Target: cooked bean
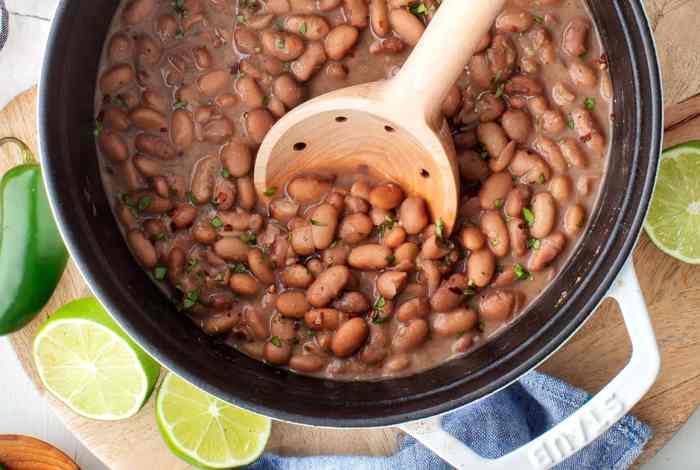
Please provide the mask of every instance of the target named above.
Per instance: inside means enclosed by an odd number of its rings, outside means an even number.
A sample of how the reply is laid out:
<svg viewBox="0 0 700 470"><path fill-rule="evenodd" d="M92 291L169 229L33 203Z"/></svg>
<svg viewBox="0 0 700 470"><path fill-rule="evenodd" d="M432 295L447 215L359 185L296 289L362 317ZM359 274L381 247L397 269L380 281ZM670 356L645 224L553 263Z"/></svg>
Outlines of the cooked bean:
<svg viewBox="0 0 700 470"><path fill-rule="evenodd" d="M365 320L358 317L349 320L341 325L333 336L331 348L335 355L342 358L350 356L358 350L366 340L369 333L369 328Z"/></svg>
<svg viewBox="0 0 700 470"><path fill-rule="evenodd" d="M258 293L259 287L257 280L249 274L245 273L235 273L230 276L229 287L237 294L245 296L252 296Z"/></svg>
<svg viewBox="0 0 700 470"><path fill-rule="evenodd" d="M194 226L191 233L195 241L206 245L210 245L214 243L218 237L218 233L214 227L209 223L199 223Z"/></svg>
<svg viewBox="0 0 700 470"><path fill-rule="evenodd" d="M404 42L413 47L417 45L425 29L425 25L414 15L405 9L392 9L389 13L389 21L394 31Z"/></svg>
<svg viewBox="0 0 700 470"><path fill-rule="evenodd" d="M238 25L234 32L235 43L239 51L245 54L253 54L260 51L260 42L257 33L245 27Z"/></svg>
<svg viewBox="0 0 700 470"><path fill-rule="evenodd" d="M190 187L193 199L199 204L205 204L211 201L212 195L212 191L215 177L219 171L219 164L215 156L207 156L198 161L194 169Z"/></svg>
<svg viewBox="0 0 700 470"><path fill-rule="evenodd" d="M575 86L582 87L592 87L596 85L597 81L597 77L593 69L582 62L574 60L569 66L569 76Z"/></svg>
<svg viewBox="0 0 700 470"><path fill-rule="evenodd" d="M485 93L477 101L474 111L479 115L479 119L482 123L494 121L502 116L506 108L503 99L491 93Z"/></svg>
<svg viewBox="0 0 700 470"><path fill-rule="evenodd" d="M548 188L550 192L553 196L557 202L562 203L566 202L570 197L572 190L572 185L571 181L569 177L565 175L560 175L553 178L550 183Z"/></svg>
<svg viewBox="0 0 700 470"><path fill-rule="evenodd" d="M167 121L164 115L154 110L144 107L140 107L135 109L130 113L129 117L134 126L144 130L159 131L163 129L167 129Z"/></svg>
<svg viewBox="0 0 700 470"><path fill-rule="evenodd" d="M243 76L236 81L235 88L242 101L249 107L252 108L261 107L263 104L265 96L263 92L255 80L255 79L249 76Z"/></svg>
<svg viewBox="0 0 700 470"><path fill-rule="evenodd" d="M157 64L160 60L162 54L162 50L160 46L153 38L148 35L143 34L136 37L135 39L134 46L137 63L141 65L145 64L150 65Z"/></svg>
<svg viewBox="0 0 700 470"><path fill-rule="evenodd" d="M349 314L362 314L366 312L370 309L369 300L362 292L345 292L340 298L333 303L334 308Z"/></svg>
<svg viewBox="0 0 700 470"><path fill-rule="evenodd" d="M530 198L530 189L525 185L517 183L507 196L504 208L505 216L513 217L517 217L521 216L523 208L527 206Z"/></svg>
<svg viewBox="0 0 700 470"><path fill-rule="evenodd" d="M433 310L439 312L445 312L450 311L458 307L465 299L464 291L469 287L469 282L466 276L462 274L454 274L439 288L435 292L430 299L430 304Z"/></svg>
<svg viewBox="0 0 700 470"><path fill-rule="evenodd" d="M143 232L139 230L130 230L127 235L127 241L130 248L141 265L148 269L152 269L157 265L158 260L155 248L149 239L145 236Z"/></svg>
<svg viewBox="0 0 700 470"><path fill-rule="evenodd" d="M432 317L431 328L435 335L441 337L454 337L460 334L468 332L476 326L478 321L476 313L472 310L464 308L459 309L448 313L440 313L436 314Z"/></svg>
<svg viewBox="0 0 700 470"><path fill-rule="evenodd" d="M231 76L228 71L218 70L213 70L215 71L208 72L197 79L197 85L200 91L205 95L210 97L214 97L230 89L231 83Z"/></svg>
<svg viewBox="0 0 700 470"><path fill-rule="evenodd" d="M213 60L211 54L206 46L199 46L194 48L192 52L194 60L196 67L200 70L205 70L211 67Z"/></svg>
<svg viewBox="0 0 700 470"><path fill-rule="evenodd" d="M513 293L505 290L497 290L481 298L479 302L479 317L487 321L491 321L502 322L508 320L512 314L515 308L515 297Z"/></svg>
<svg viewBox="0 0 700 470"><path fill-rule="evenodd" d="M393 228L385 232L382 238L382 243L386 246L393 249L397 248L405 242L407 234L405 229L401 226L395 225ZM372 222L368 219L370 223Z"/></svg>
<svg viewBox="0 0 700 470"><path fill-rule="evenodd" d="M501 32L522 33L531 28L533 24L533 15L526 11L514 8L510 8L503 11L497 18L495 24L496 29Z"/></svg>
<svg viewBox="0 0 700 470"><path fill-rule="evenodd" d="M245 126L247 134L255 144L261 144L265 136L270 129L274 124L275 120L271 113L267 109L257 108L245 114Z"/></svg>
<svg viewBox="0 0 700 470"><path fill-rule="evenodd" d="M120 32L113 35L108 44L107 54L110 62L114 63L119 62L125 62L129 61L132 55L132 44L128 35Z"/></svg>
<svg viewBox="0 0 700 470"><path fill-rule="evenodd" d="M364 363L370 365L379 363L385 359L388 353L387 347L388 339L384 329L381 325L371 324L369 326L369 337L364 346L358 354L358 358Z"/></svg>
<svg viewBox="0 0 700 470"><path fill-rule="evenodd" d="M399 220L406 233L410 235L415 235L423 231L429 223L429 216L427 207L425 201L419 197L407 197L401 204L399 211Z"/></svg>
<svg viewBox="0 0 700 470"><path fill-rule="evenodd" d="M424 297L416 297L401 304L397 310L396 315L398 320L405 323L418 318L425 318L430 312L430 305Z"/></svg>
<svg viewBox="0 0 700 470"><path fill-rule="evenodd" d="M269 285L274 283L275 278L271 263L266 255L258 248L253 248L248 252L247 259L250 269L259 281L265 285Z"/></svg>
<svg viewBox="0 0 700 470"><path fill-rule="evenodd" d="M289 368L300 372L309 373L317 372L321 370L325 364L324 360L318 356L313 354L298 354L291 356L289 363Z"/></svg>
<svg viewBox="0 0 700 470"><path fill-rule="evenodd" d="M428 323L423 319L418 318L410 321L404 326L400 326L397 330L392 340L392 349L399 352L408 352L413 350L422 345L428 339L429 328Z"/></svg>
<svg viewBox="0 0 700 470"><path fill-rule="evenodd" d="M571 115L574 125L574 127L581 141L586 143L587 146L597 155L602 156L606 145L605 139L599 129L599 127L592 114L587 109L579 108L572 111Z"/></svg>
<svg viewBox="0 0 700 470"><path fill-rule="evenodd" d="M577 236L585 225L586 213L584 207L579 204L576 204L567 209L564 219L564 229L567 235L573 238Z"/></svg>
<svg viewBox="0 0 700 470"><path fill-rule="evenodd" d="M489 284L495 272L496 262L495 257L491 250L486 248L472 252L467 261L467 270L469 279L476 287L484 287Z"/></svg>
<svg viewBox="0 0 700 470"><path fill-rule="evenodd" d="M334 9L338 7L339 7L342 2L342 0L319 0L318 5L319 3L319 9L322 11L326 12Z"/></svg>
<svg viewBox="0 0 700 470"><path fill-rule="evenodd" d="M428 296L432 296L434 292L438 289L442 278L442 274L436 261L430 260L421 260L420 267L422 274L421 282L427 285Z"/></svg>
<svg viewBox="0 0 700 470"><path fill-rule="evenodd" d="M344 58L357 41L359 37L359 30L351 25L342 24L333 28L326 37L324 41L324 45L326 53L329 59L338 61Z"/></svg>
<svg viewBox="0 0 700 470"><path fill-rule="evenodd" d="M566 173L568 169L566 161L559 146L552 140L546 137L539 135L533 143L533 148L542 156L555 172L562 173Z"/></svg>
<svg viewBox="0 0 700 470"><path fill-rule="evenodd" d="M377 270L386 268L389 264L392 254L391 250L384 246L377 244L366 244L352 249L348 258L348 264L355 269L364 270Z"/></svg>
<svg viewBox="0 0 700 470"><path fill-rule="evenodd" d="M293 15L285 18L283 25L286 32L300 34L306 39L312 41L317 41L323 39L331 29L326 19L321 16L315 15Z"/></svg>
<svg viewBox="0 0 700 470"><path fill-rule="evenodd" d="M366 214L360 213L353 213L343 218L343 219L340 225L338 234L341 239L350 244L355 244L360 242L367 238L373 230L374 226L370 218Z"/></svg>
<svg viewBox="0 0 700 470"><path fill-rule="evenodd" d="M293 199L300 204L310 204L321 200L330 190L330 186L329 182L318 177L314 176L297 176L287 185L287 192L290 196Z"/></svg>
<svg viewBox="0 0 700 470"><path fill-rule="evenodd" d="M285 291L278 296L275 302L275 307L283 316L293 318L304 318L304 315L309 311L311 307L306 298L306 294L302 291Z"/></svg>
<svg viewBox="0 0 700 470"><path fill-rule="evenodd" d="M131 125L128 114L120 108L112 107L107 109L103 112L102 123L105 128L107 128L123 132L128 130Z"/></svg>
<svg viewBox="0 0 700 470"><path fill-rule="evenodd" d="M562 49L570 55L578 57L584 55L588 50L587 43L588 35L591 25L588 19L579 17L570 21L565 28L563 34Z"/></svg>
<svg viewBox="0 0 700 470"><path fill-rule="evenodd" d="M335 236L335 232L338 224L338 214L336 208L329 204L324 203L313 210L309 218L312 228L312 235L316 249L321 250L328 248L333 241Z"/></svg>
<svg viewBox="0 0 700 470"><path fill-rule="evenodd" d="M194 125L190 112L180 109L173 112L171 119L171 124L170 128L171 134L171 140L175 147L180 151L186 151L192 144L194 140Z"/></svg>
<svg viewBox="0 0 700 470"><path fill-rule="evenodd" d="M134 70L130 64L116 64L104 72L101 77L99 82L100 88L103 94L113 94L128 85L134 80L135 76Z"/></svg>
<svg viewBox="0 0 700 470"><path fill-rule="evenodd" d="M387 0L370 0L369 9L369 15L373 33L377 36L382 38L389 34L391 28L389 22Z"/></svg>
<svg viewBox="0 0 700 470"><path fill-rule="evenodd" d="M298 105L302 101L303 95L302 89L290 74L282 74L273 81L273 93L290 109Z"/></svg>
<svg viewBox="0 0 700 470"><path fill-rule="evenodd" d="M303 82L309 80L315 72L317 72L327 60L326 50L320 42L315 41L309 43L304 53L296 60L291 64L290 68L296 79Z"/></svg>
<svg viewBox="0 0 700 470"><path fill-rule="evenodd" d="M304 289L310 286L314 280L313 276L309 270L304 266L300 264L294 264L285 268L280 275L281 280L284 285L290 288L299 288Z"/></svg>
<svg viewBox="0 0 700 470"><path fill-rule="evenodd" d="M102 152L109 158L116 161L126 161L129 157L129 152L128 145L120 134L110 129L103 129L100 133L98 140L98 144Z"/></svg>
<svg viewBox="0 0 700 470"><path fill-rule="evenodd" d="M573 138L565 138L559 142L559 146L563 155L563 156L570 165L579 168L585 168L587 165L587 160L585 155L578 145L578 144Z"/></svg>
<svg viewBox="0 0 700 470"><path fill-rule="evenodd" d="M350 280L350 270L345 266L333 266L323 271L311 285L307 292L307 298L310 304L315 307L324 307L340 294Z"/></svg>
<svg viewBox="0 0 700 470"><path fill-rule="evenodd" d="M217 241L214 245L214 251L218 256L227 261L242 262L247 261L248 252L251 247L237 237L226 237Z"/></svg>
<svg viewBox="0 0 700 470"><path fill-rule="evenodd" d="M265 30L262 34L261 39L264 50L266 53L283 61L291 61L296 59L303 53L305 48L303 40L299 36L295 34L270 30Z"/></svg>
<svg viewBox="0 0 700 470"><path fill-rule="evenodd" d="M266 3L267 10L274 15L278 15L283 14L290 12L291 8L289 0L268 0Z"/></svg>
<svg viewBox="0 0 700 470"><path fill-rule="evenodd" d="M462 102L462 94L460 89L455 83L450 89L447 96L443 102L442 109L443 115L449 118L454 117L459 110L461 106Z"/></svg>
<svg viewBox="0 0 700 470"><path fill-rule="evenodd" d="M396 265L399 265L406 262L410 263L414 263L418 254L419 250L418 246L412 242L405 242L400 246L396 249L394 254Z"/></svg>
<svg viewBox="0 0 700 470"><path fill-rule="evenodd" d="M483 209L500 209L504 204L505 200L513 185L512 177L509 173L503 172L492 174L483 184L479 193L480 204Z"/></svg>
<svg viewBox="0 0 700 470"><path fill-rule="evenodd" d="M306 14L314 12L316 8L316 0L289 0L290 2L292 12L301 13L306 13Z"/></svg>
<svg viewBox="0 0 700 470"><path fill-rule="evenodd" d="M510 164L515 154L517 146L517 142L513 140L507 144L496 158L489 158L488 168L495 173L501 172L507 168Z"/></svg>
<svg viewBox="0 0 700 470"><path fill-rule="evenodd" d="M542 85L537 82L534 78L523 75L514 75L505 85L505 90L508 94L515 95L522 95L530 97L540 95L544 92Z"/></svg>
<svg viewBox="0 0 700 470"><path fill-rule="evenodd" d="M369 196L369 200L372 205L381 209L388 210L394 209L400 205L404 199L404 194L402 189L398 185L391 183L386 183L374 187L371 191Z"/></svg>
<svg viewBox="0 0 700 470"><path fill-rule="evenodd" d="M576 99L575 93L571 91L565 83L560 81L553 86L551 95L553 100L557 105L562 106L567 106L573 104Z"/></svg>
<svg viewBox="0 0 700 470"><path fill-rule="evenodd" d="M407 274L404 272L390 271L382 274L377 278L376 285L379 292L385 299L390 300L394 299L403 289L407 281Z"/></svg>
<svg viewBox="0 0 700 470"><path fill-rule="evenodd" d="M290 242L295 252L300 255L305 256L313 254L315 250L312 227L311 225L303 225L292 230L291 235Z"/></svg>
<svg viewBox="0 0 700 470"><path fill-rule="evenodd" d="M263 314L260 310L251 306L246 306L243 310L243 315L244 321L253 337L257 339L264 339L268 337L270 329L269 324L267 320L267 316Z"/></svg>
<svg viewBox="0 0 700 470"><path fill-rule="evenodd" d="M515 256L524 256L528 249L528 226L526 222L520 218L515 217L508 220L507 224L512 251Z"/></svg>
<svg viewBox="0 0 700 470"><path fill-rule="evenodd" d="M220 158L223 165L232 177L242 177L248 174L252 167L252 163L253 159L250 147L241 142L233 141L222 147L220 153Z"/></svg>
<svg viewBox="0 0 700 470"><path fill-rule="evenodd" d="M477 131L477 139L483 144L491 158L498 158L500 154L507 145L508 143L508 139L504 130L499 124L491 122L479 124Z"/></svg>
<svg viewBox="0 0 700 470"><path fill-rule="evenodd" d="M479 228L471 226L462 229L459 236L459 240L462 246L467 250L473 251L480 250L484 246L486 242L486 238Z"/></svg>
<svg viewBox="0 0 700 470"><path fill-rule="evenodd" d="M202 131L204 139L208 142L215 144L221 144L227 141L234 133L234 127L232 122L227 117L221 117L219 118L213 119L205 124Z"/></svg>
<svg viewBox="0 0 700 470"><path fill-rule="evenodd" d="M264 353L265 359L270 363L276 365L282 365L287 364L291 357L293 348L292 340L295 336L295 331L291 320L280 318L273 318L270 329L271 339L265 344Z"/></svg>
<svg viewBox="0 0 700 470"><path fill-rule="evenodd" d="M482 88L490 88L494 75L490 67L489 60L484 52L480 54L475 54L471 59L469 63L470 78L474 84Z"/></svg>
<svg viewBox="0 0 700 470"><path fill-rule="evenodd" d="M449 246L440 239L435 235L432 235L425 240L421 248L421 256L425 259L430 260L434 260L442 258L449 253Z"/></svg>
<svg viewBox="0 0 700 470"><path fill-rule="evenodd" d="M522 144L526 143L532 129L532 125L530 117L526 111L510 109L504 113L501 119L501 125L507 136L512 140Z"/></svg>
<svg viewBox="0 0 700 470"><path fill-rule="evenodd" d="M540 156L524 150L518 150L515 155L509 166L511 173L520 177L521 181L530 184L542 184L549 180L551 174L551 170L548 164Z"/></svg>
<svg viewBox="0 0 700 470"><path fill-rule="evenodd" d="M189 204L179 204L175 209L171 215L171 219L176 228L181 229L189 227L193 224L197 216L197 209L193 206Z"/></svg>
<svg viewBox="0 0 700 470"><path fill-rule="evenodd" d="M539 249L534 250L528 262L528 269L533 272L537 272L541 271L550 263L560 255L566 246L566 236L560 232L556 232L541 240Z"/></svg>
<svg viewBox="0 0 700 470"><path fill-rule="evenodd" d="M532 211L535 219L530 228L530 232L533 237L540 239L545 237L550 234L553 229L556 222L557 212L557 207L556 202L552 195L548 192L542 192L535 195L532 199Z"/></svg>
<svg viewBox="0 0 700 470"><path fill-rule="evenodd" d="M132 0L126 4L126 5L122 11L122 21L128 25L135 25L143 22L156 10L156 0Z"/></svg>
<svg viewBox="0 0 700 470"><path fill-rule="evenodd" d="M500 257L507 256L510 249L510 245L507 227L499 211L493 210L486 210L481 218L481 229L486 236L488 241L488 246L495 255Z"/></svg>

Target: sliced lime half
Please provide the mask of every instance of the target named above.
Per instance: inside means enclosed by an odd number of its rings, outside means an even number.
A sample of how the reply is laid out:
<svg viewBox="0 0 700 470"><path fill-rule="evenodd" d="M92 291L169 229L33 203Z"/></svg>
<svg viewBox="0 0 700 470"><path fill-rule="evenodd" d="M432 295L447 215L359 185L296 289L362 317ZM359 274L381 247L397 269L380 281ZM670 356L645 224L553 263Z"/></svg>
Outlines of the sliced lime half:
<svg viewBox="0 0 700 470"><path fill-rule="evenodd" d="M224 402L200 390L171 372L164 379L157 395L156 408L157 423L164 440L174 454L192 465L206 469L227 469L248 464L256 460L262 453L270 435L271 423L270 419L247 411Z"/></svg>
<svg viewBox="0 0 700 470"><path fill-rule="evenodd" d="M645 229L652 240L660 249L671 256L688 263L700 264L700 141L694 141L671 148L663 152L661 159L657 183L645 225Z"/></svg>
<svg viewBox="0 0 700 470"><path fill-rule="evenodd" d="M51 393L80 415L93 419L110 421L128 418L136 414L152 393L160 372L160 366L128 337L94 298L85 298L67 304L50 316L40 329L34 341L33 352L34 361L43 384Z"/></svg>

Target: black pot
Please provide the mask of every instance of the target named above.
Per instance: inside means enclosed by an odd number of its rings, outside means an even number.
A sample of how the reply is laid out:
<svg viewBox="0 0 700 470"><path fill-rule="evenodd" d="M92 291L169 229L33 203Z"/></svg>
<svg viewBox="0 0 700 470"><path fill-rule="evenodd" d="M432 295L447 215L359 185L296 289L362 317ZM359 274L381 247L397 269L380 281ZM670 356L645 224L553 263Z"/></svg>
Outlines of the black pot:
<svg viewBox="0 0 700 470"><path fill-rule="evenodd" d="M164 366L224 400L272 417L304 424L340 427L363 427L392 425L444 413L479 399L511 383L535 367L563 344L589 317L604 296L634 247L651 197L662 139L662 96L659 67L648 21L639 0L590 1L590 6L609 56L615 95L613 149L598 208L591 216L591 226L566 266L550 288L506 332L472 354L412 377L376 382L345 383L306 377L264 365L201 334L160 292L133 259L118 229L101 183L93 132L93 99L99 58L118 0L63 0L58 8L50 36L40 85L39 118L42 163L53 209L70 252L94 293L125 330Z"/></svg>

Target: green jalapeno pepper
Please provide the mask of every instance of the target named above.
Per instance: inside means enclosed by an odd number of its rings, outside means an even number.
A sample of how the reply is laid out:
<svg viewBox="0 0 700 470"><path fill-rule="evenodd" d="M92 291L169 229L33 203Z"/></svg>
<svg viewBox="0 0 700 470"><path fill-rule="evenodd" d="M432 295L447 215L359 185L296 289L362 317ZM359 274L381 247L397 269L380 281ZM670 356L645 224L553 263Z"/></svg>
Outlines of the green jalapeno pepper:
<svg viewBox="0 0 700 470"><path fill-rule="evenodd" d="M26 162L9 170L0 181L0 335L4 335L18 330L35 317L49 300L61 277L68 259L68 255L53 218L44 186L40 166L36 163L30 150L22 141L12 137L0 138L0 146L10 143L17 144Z"/></svg>

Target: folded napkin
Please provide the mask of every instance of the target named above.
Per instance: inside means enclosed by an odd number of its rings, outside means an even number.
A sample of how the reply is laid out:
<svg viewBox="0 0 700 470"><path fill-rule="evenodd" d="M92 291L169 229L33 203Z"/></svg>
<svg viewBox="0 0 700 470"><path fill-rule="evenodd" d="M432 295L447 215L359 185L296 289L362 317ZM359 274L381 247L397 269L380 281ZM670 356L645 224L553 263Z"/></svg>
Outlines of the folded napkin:
<svg viewBox="0 0 700 470"><path fill-rule="evenodd" d="M478 402L445 416L442 421L445 429L466 444L483 457L494 458L504 455L534 439L570 415L590 399L590 395L555 378L536 372L531 372L510 387ZM450 470L450 466L411 437L406 437L400 442L398 452L389 457L341 456L289 457L267 454L248 468L252 470L363 470ZM630 467L653 434L647 425L628 415L586 448L555 467L558 470L623 470Z"/></svg>

